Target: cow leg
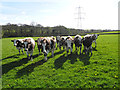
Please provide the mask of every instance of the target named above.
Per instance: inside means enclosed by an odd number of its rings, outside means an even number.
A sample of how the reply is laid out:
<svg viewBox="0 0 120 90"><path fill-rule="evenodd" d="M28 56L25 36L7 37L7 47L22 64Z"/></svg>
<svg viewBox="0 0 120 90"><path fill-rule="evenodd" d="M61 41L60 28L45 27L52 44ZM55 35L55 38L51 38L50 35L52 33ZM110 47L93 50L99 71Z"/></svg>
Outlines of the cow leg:
<svg viewBox="0 0 120 90"><path fill-rule="evenodd" d="M54 52L55 48L52 48L51 53L52 51L52 57L54 57Z"/></svg>
<svg viewBox="0 0 120 90"><path fill-rule="evenodd" d="M30 59L29 56L28 52L26 50L27 58Z"/></svg>
<svg viewBox="0 0 120 90"><path fill-rule="evenodd" d="M71 55L72 53L73 47L73 43L71 43Z"/></svg>
<svg viewBox="0 0 120 90"><path fill-rule="evenodd" d="M67 55L69 53L69 49L70 48L66 47Z"/></svg>
<svg viewBox="0 0 120 90"><path fill-rule="evenodd" d="M71 46L71 55L72 53L73 48Z"/></svg>
<svg viewBox="0 0 120 90"><path fill-rule="evenodd" d="M84 51L86 55L87 53L87 47L85 45L84 48L83 53Z"/></svg>
<svg viewBox="0 0 120 90"><path fill-rule="evenodd" d="M40 49L38 49L39 51L39 56L40 54Z"/></svg>
<svg viewBox="0 0 120 90"><path fill-rule="evenodd" d="M47 61L47 53L44 53L44 60Z"/></svg>
<svg viewBox="0 0 120 90"><path fill-rule="evenodd" d="M44 60L47 61L47 56L49 52L49 50L47 50L44 54Z"/></svg>
<svg viewBox="0 0 120 90"><path fill-rule="evenodd" d="M33 61L33 56L32 58L33 52L32 50L30 56L31 61Z"/></svg>
<svg viewBox="0 0 120 90"><path fill-rule="evenodd" d="M20 54L20 48L19 50L19 56Z"/></svg>
<svg viewBox="0 0 120 90"><path fill-rule="evenodd" d="M24 55L23 49L22 47L22 52Z"/></svg>
<svg viewBox="0 0 120 90"><path fill-rule="evenodd" d="M90 46L90 51L92 56L92 46Z"/></svg>
<svg viewBox="0 0 120 90"><path fill-rule="evenodd" d="M95 40L95 49L97 45L96 41Z"/></svg>
<svg viewBox="0 0 120 90"><path fill-rule="evenodd" d="M59 45L59 49L61 50L61 45Z"/></svg>
<svg viewBox="0 0 120 90"><path fill-rule="evenodd" d="M81 56L81 52L82 46L80 46L80 54Z"/></svg>

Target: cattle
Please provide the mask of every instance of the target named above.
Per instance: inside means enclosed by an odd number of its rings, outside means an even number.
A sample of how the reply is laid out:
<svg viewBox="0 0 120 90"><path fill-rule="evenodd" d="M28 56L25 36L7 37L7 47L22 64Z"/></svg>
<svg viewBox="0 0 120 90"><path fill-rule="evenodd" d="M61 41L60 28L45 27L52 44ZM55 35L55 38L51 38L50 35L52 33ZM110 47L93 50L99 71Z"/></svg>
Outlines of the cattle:
<svg viewBox="0 0 120 90"><path fill-rule="evenodd" d="M92 37L94 43L95 41L95 47L97 47L96 39L98 38L99 34L93 34L91 35Z"/></svg>
<svg viewBox="0 0 120 90"><path fill-rule="evenodd" d="M93 40L92 35L86 35L82 38L82 42L84 46L84 48L83 53L84 51L86 55L89 49L91 52L91 56L92 54L92 44Z"/></svg>
<svg viewBox="0 0 120 90"><path fill-rule="evenodd" d="M37 42L37 46L39 51L39 56L40 54L40 49L42 52L42 45L41 40L45 37L41 37L36 40L34 41Z"/></svg>
<svg viewBox="0 0 120 90"><path fill-rule="evenodd" d="M25 47L24 51L25 49L27 56L28 59L32 59L30 60L33 61L32 56L35 46L35 42L33 38L25 38L24 43ZM30 58L29 56L30 53Z"/></svg>
<svg viewBox="0 0 120 90"><path fill-rule="evenodd" d="M75 46L77 51L80 46L80 53L81 55L82 44L81 39L82 41L82 37L80 35L76 35L74 38L74 40Z"/></svg>
<svg viewBox="0 0 120 90"><path fill-rule="evenodd" d="M60 45L60 40L61 36L56 36L57 47L61 46Z"/></svg>
<svg viewBox="0 0 120 90"><path fill-rule="evenodd" d="M15 39L10 41L14 43L14 47L15 45L17 50L18 49L20 55L20 51L21 49L23 54L24 54L23 50L24 46L24 42L23 44L24 39Z"/></svg>
<svg viewBox="0 0 120 90"><path fill-rule="evenodd" d="M69 48L72 54L73 47L73 44L74 40L71 36L67 36L65 41L66 43L66 50L68 54L69 52Z"/></svg>
<svg viewBox="0 0 120 90"><path fill-rule="evenodd" d="M54 52L56 43L56 39L53 37L49 38L51 37L44 37L41 41L42 47L42 51L44 54L44 60L47 61L47 56L50 51L52 52L52 58L54 56Z"/></svg>
<svg viewBox="0 0 120 90"><path fill-rule="evenodd" d="M64 50L66 46L66 38L68 37L61 36L60 38L59 47L60 51L61 50L62 45Z"/></svg>

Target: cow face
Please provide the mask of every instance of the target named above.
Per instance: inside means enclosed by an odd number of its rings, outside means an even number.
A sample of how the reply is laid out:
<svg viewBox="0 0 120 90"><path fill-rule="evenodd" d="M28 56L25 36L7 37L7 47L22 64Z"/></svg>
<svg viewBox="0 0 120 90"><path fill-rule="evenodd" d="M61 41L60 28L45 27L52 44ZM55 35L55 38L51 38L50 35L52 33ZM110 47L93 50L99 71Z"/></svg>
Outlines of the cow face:
<svg viewBox="0 0 120 90"><path fill-rule="evenodd" d="M46 39L42 39L44 40L41 40L43 53L46 53L46 48L48 45L48 43Z"/></svg>
<svg viewBox="0 0 120 90"><path fill-rule="evenodd" d="M25 47L25 51L28 51L28 42L24 42Z"/></svg>
<svg viewBox="0 0 120 90"><path fill-rule="evenodd" d="M31 47L31 43L30 39L27 39L24 41L25 51L30 51Z"/></svg>
<svg viewBox="0 0 120 90"><path fill-rule="evenodd" d="M15 39L10 41L14 43L14 46L17 46L17 40Z"/></svg>
<svg viewBox="0 0 120 90"><path fill-rule="evenodd" d="M68 48L71 48L73 40L72 42L72 39L69 37L66 38L66 43Z"/></svg>

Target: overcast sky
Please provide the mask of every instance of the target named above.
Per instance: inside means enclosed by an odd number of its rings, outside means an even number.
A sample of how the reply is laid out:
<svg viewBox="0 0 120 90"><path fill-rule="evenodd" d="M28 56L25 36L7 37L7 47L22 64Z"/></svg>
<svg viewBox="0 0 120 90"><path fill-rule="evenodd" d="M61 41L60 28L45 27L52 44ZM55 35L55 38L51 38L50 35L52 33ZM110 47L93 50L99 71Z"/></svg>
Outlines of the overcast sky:
<svg viewBox="0 0 120 90"><path fill-rule="evenodd" d="M62 25L68 28L73 28L92 29L118 29L118 4L119 0L1 0L0 3L0 23L1 25L9 23L16 24L20 23L25 24L30 24L31 22L35 22L44 26L49 26L54 27L52 26ZM79 5L81 8L81 18L85 18L78 23L78 19L75 18L78 18L78 9Z"/></svg>

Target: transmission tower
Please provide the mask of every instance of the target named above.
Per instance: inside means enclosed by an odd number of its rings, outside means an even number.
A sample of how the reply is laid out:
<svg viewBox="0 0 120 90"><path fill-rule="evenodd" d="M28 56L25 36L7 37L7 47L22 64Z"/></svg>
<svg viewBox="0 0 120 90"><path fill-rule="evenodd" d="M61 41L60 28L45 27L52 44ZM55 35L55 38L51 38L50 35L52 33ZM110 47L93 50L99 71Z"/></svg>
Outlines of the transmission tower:
<svg viewBox="0 0 120 90"><path fill-rule="evenodd" d="M82 14L84 14L81 9L83 8L79 6L78 8L77 6L78 11L77 9L78 14L77 12L77 18L74 19L77 19L77 27L78 29L82 29L82 19L84 19L82 16Z"/></svg>

